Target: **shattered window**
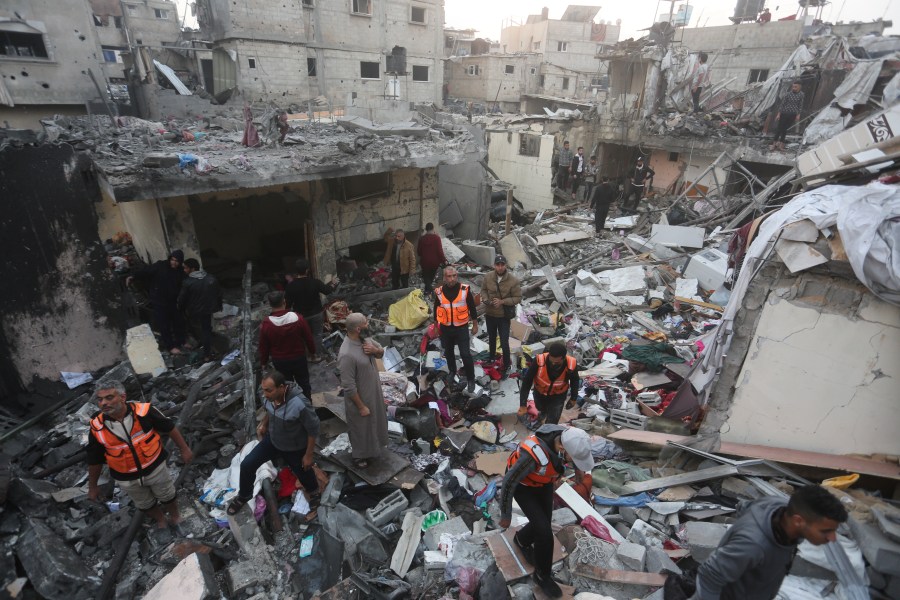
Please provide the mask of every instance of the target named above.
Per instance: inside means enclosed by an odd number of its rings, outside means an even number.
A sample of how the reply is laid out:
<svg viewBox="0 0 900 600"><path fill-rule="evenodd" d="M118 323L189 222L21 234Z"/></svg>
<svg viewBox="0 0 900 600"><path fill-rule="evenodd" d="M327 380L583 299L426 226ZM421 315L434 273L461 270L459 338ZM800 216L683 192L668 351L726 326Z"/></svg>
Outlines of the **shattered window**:
<svg viewBox="0 0 900 600"><path fill-rule="evenodd" d="M535 157L540 156L540 147L541 137L538 135L521 133L520 138L519 155Z"/></svg>
<svg viewBox="0 0 900 600"><path fill-rule="evenodd" d="M351 9L353 13L359 14L372 15L372 5L371 0L351 0L352 4L352 8Z"/></svg>
<svg viewBox="0 0 900 600"><path fill-rule="evenodd" d="M372 62L360 61L360 77L364 79L380 79L380 63L376 62Z"/></svg>
<svg viewBox="0 0 900 600"><path fill-rule="evenodd" d="M411 9L411 21L415 23L420 23L424 24L426 21L426 15L425 8L413 6Z"/></svg>
<svg viewBox="0 0 900 600"><path fill-rule="evenodd" d="M505 65L505 74L514 74L515 70L515 69L514 65Z"/></svg>
<svg viewBox="0 0 900 600"><path fill-rule="evenodd" d="M413 81L425 82L429 82L429 73L428 75L429 67L427 66L414 66L412 67Z"/></svg>
<svg viewBox="0 0 900 600"><path fill-rule="evenodd" d="M769 69L751 69L750 72L747 83L750 84L763 82L767 80L769 75Z"/></svg>
<svg viewBox="0 0 900 600"><path fill-rule="evenodd" d="M317 77L317 71L316 58L307 58L307 62L308 76L311 77Z"/></svg>
<svg viewBox="0 0 900 600"><path fill-rule="evenodd" d="M27 33L8 31L0 31L0 56L19 57L48 58L48 54L41 34L33 33Z"/></svg>

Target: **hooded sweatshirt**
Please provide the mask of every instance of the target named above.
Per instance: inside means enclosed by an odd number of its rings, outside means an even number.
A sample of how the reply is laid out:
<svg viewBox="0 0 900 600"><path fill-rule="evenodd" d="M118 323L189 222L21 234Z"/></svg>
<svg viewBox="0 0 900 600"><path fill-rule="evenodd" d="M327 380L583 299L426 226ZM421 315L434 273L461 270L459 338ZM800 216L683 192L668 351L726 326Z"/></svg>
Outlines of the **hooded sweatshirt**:
<svg viewBox="0 0 900 600"><path fill-rule="evenodd" d="M276 408L271 401L264 399L263 405L269 416L269 426L268 433L272 443L276 449L286 452L304 450L307 446L309 436L317 437L319 433L320 422L312 406L305 398L299 387L288 383L285 395L285 403Z"/></svg>
<svg viewBox="0 0 900 600"><path fill-rule="evenodd" d="M313 337L309 326L305 319L296 313L285 310L274 310L270 316L264 319L260 328L259 347L260 360L262 365L266 364L270 356L274 360L286 360L295 359L306 355L307 351L311 354L315 354L315 347Z"/></svg>
<svg viewBox="0 0 900 600"><path fill-rule="evenodd" d="M787 500L778 498L765 498L751 503L724 535L715 551L698 569L696 600L773 600L791 566L798 545L782 545L776 541L772 526L772 517L777 510L787 506Z"/></svg>
<svg viewBox="0 0 900 600"><path fill-rule="evenodd" d="M189 316L210 315L222 309L222 293L217 281L214 277L201 269L193 272L184 280L178 298L178 308L185 311Z"/></svg>

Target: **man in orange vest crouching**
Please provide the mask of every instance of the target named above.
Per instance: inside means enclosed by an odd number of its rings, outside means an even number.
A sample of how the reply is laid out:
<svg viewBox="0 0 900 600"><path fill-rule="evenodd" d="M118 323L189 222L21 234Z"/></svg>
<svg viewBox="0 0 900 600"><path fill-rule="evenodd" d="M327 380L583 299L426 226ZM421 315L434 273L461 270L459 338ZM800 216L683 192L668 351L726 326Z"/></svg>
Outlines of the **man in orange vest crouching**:
<svg viewBox="0 0 900 600"><path fill-rule="evenodd" d="M514 542L521 550L527 561L535 567L533 579L549 597L560 597L562 593L560 587L552 578L553 533L551 527L554 491L565 469L565 462L574 462L575 478L579 482L589 477L594 465L590 439L586 432L578 428L555 425L544 425L524 440L509 457L500 495L501 528L510 527L513 497L529 522L513 536Z"/></svg>
<svg viewBox="0 0 900 600"><path fill-rule="evenodd" d="M104 463L108 466L111 476L131 498L137 508L155 519L159 529L164 530L170 525L177 526L181 519L177 505L175 485L166 463L167 454L162 436L167 434L177 445L184 463L192 462L193 454L174 422L148 403L126 402L125 386L117 380L98 385L93 394L100 409L91 419L87 450L88 474L88 498L96 501L102 496L98 481Z"/></svg>
<svg viewBox="0 0 900 600"><path fill-rule="evenodd" d="M528 396L533 386L535 405L544 423L558 424L568 394L570 398L568 408L572 407L577 399L580 382L575 357L567 356L565 344L555 343L548 348L548 352L536 355L535 359L525 373L520 390L520 405L518 416L524 416L527 411Z"/></svg>
<svg viewBox="0 0 900 600"><path fill-rule="evenodd" d="M476 308L473 294L468 285L459 283L457 270L453 267L445 267L443 276L444 282L442 286L435 289L435 303L434 318L440 325L440 337L450 376L455 377L457 369L455 347L459 347L459 353L463 363L465 375L466 393L472 396L475 386L474 362L470 348L469 322L472 322L471 334L477 336L478 326Z"/></svg>

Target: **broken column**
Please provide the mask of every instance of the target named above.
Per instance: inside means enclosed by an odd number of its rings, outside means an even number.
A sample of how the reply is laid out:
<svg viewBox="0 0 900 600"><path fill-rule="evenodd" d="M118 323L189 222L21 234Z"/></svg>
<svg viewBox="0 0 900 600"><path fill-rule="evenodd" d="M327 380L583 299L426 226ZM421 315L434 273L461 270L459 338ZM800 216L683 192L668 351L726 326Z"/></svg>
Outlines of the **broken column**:
<svg viewBox="0 0 900 600"><path fill-rule="evenodd" d="M16 545L16 554L27 574L31 583L41 596L50 600L70 600L82 598L92 598L100 584L100 579L91 573L72 548L68 545L41 521L29 518L29 528L19 539Z"/></svg>

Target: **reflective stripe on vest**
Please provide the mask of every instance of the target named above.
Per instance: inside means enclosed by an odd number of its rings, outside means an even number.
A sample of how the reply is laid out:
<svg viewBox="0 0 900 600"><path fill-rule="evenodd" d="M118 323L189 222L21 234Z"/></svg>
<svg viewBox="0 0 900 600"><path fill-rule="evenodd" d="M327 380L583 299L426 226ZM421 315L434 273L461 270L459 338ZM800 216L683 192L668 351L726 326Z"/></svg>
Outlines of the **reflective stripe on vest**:
<svg viewBox="0 0 900 600"><path fill-rule="evenodd" d="M460 284L460 290L456 298L453 302L448 301L443 292L442 287L435 290L439 301L439 304L436 310L437 320L441 325L450 326L464 326L468 324L469 320L469 313L467 301L467 297L469 292L469 286L464 284Z"/></svg>
<svg viewBox="0 0 900 600"><path fill-rule="evenodd" d="M534 389L539 393L545 396L552 396L566 393L569 388L569 374L573 372L577 369L577 362L575 358L570 356L566 356L566 367L555 381L551 381L546 363L549 353L543 353L535 357L538 367L534 382Z"/></svg>
<svg viewBox="0 0 900 600"><path fill-rule="evenodd" d="M522 479L519 483L531 487L539 487L555 481L560 475L554 467L544 447L536 436L533 434L522 441L516 450L509 457L507 463L507 470L509 470L519 459L523 451L530 455L536 462L537 468Z"/></svg>
<svg viewBox="0 0 900 600"><path fill-rule="evenodd" d="M162 445L160 435L153 429L143 430L139 418L147 415L151 405L147 403L129 403L133 408L133 422L129 440L125 440L112 433L104 424L105 419L103 413L91 420L91 432L98 441L104 446L107 464L111 470L121 473L136 473L148 467L159 458L162 451Z"/></svg>

